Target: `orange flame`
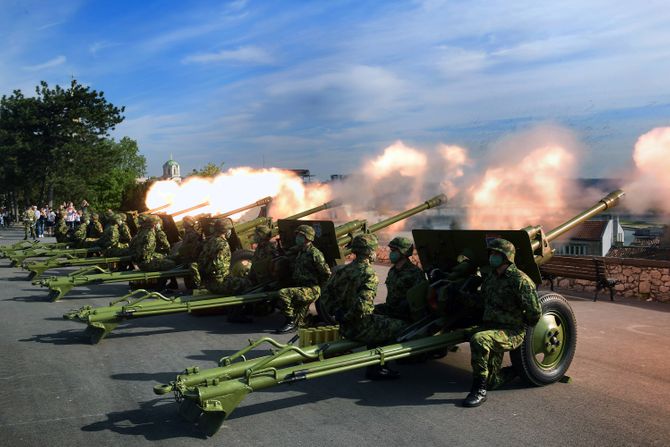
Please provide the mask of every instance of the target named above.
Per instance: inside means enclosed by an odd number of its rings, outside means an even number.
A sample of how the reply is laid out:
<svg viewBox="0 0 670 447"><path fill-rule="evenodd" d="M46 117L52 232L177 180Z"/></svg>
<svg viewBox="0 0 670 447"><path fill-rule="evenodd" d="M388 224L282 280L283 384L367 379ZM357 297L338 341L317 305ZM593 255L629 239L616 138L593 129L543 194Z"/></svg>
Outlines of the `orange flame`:
<svg viewBox="0 0 670 447"><path fill-rule="evenodd" d="M277 169L256 169L242 167L229 170L212 179L193 176L189 177L180 184L170 181L162 181L154 183L148 192L145 205L155 207L169 202L171 206L164 212L173 213L209 200L209 206L175 216L176 221L187 215L196 215L202 213L218 214L247 205L267 196L274 197L270 210L273 217L281 218L321 204L331 199L330 187L319 184L305 184L293 172ZM239 218L243 213L238 213L233 219Z"/></svg>

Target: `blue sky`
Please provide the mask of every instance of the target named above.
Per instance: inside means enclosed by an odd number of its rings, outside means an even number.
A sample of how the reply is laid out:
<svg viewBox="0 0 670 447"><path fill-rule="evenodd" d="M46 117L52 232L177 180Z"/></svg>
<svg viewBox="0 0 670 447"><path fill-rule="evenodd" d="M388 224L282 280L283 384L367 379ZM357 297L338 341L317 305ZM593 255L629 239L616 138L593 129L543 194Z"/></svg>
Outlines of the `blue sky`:
<svg viewBox="0 0 670 447"><path fill-rule="evenodd" d="M40 80L66 85L73 74L81 82L103 91L113 104L126 106L126 119L115 135L135 138L148 161L150 176L159 174L161 165L172 152L185 173L210 161L238 165L308 168L320 177L353 171L364 157L374 155L399 138L409 145L430 148L440 142L468 147L474 158L482 157L493 142L510 133L548 122L572 129L587 148L581 175L605 176L629 166L636 137L656 126L670 125L670 12L667 1L432 1L142 1L0 1L0 93L6 94L17 88L29 93Z"/></svg>

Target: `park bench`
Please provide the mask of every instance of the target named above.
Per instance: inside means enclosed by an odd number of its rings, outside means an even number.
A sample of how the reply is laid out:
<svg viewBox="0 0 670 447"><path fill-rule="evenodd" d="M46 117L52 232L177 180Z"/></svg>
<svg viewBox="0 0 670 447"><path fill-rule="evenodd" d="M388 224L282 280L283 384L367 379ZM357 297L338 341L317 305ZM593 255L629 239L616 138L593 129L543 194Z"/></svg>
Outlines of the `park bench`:
<svg viewBox="0 0 670 447"><path fill-rule="evenodd" d="M608 278L604 258L568 256L553 256L550 261L542 265L540 269L543 278L550 281L550 287L553 292L554 288L554 280L557 278L567 278L580 279L593 281L597 284L593 300L595 303L601 290L608 289L610 294L610 300L614 301L614 286L621 282L612 278Z"/></svg>

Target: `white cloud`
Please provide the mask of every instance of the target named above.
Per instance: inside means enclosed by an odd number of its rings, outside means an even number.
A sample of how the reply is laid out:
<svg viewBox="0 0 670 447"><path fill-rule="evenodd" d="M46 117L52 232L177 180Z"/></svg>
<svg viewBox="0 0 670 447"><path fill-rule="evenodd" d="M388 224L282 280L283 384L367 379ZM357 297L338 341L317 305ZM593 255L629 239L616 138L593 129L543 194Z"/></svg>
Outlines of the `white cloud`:
<svg viewBox="0 0 670 447"><path fill-rule="evenodd" d="M95 55L100 51L104 49L111 48L119 45L120 44L104 40L102 41L97 41L93 43L89 46L89 52L94 55Z"/></svg>
<svg viewBox="0 0 670 447"><path fill-rule="evenodd" d="M202 63L233 62L255 64L261 65L272 64L273 60L272 56L264 50L255 46L248 46L230 50L223 50L212 53L201 53L188 56L183 59L183 63Z"/></svg>
<svg viewBox="0 0 670 447"><path fill-rule="evenodd" d="M41 64L25 66L23 68L28 71L40 71L56 67L62 65L66 62L66 56L60 55L56 57L45 62Z"/></svg>

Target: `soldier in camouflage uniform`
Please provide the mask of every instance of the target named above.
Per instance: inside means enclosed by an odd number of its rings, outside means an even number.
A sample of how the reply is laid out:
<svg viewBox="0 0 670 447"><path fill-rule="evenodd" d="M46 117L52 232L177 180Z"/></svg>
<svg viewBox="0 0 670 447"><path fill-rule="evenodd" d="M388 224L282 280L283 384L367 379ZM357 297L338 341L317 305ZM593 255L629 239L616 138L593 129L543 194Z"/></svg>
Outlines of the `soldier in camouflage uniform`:
<svg viewBox="0 0 670 447"><path fill-rule="evenodd" d="M193 262L197 262L199 254L203 245L203 239L198 222L192 216L186 216L183 221L184 234L175 256L171 257L178 264L189 264Z"/></svg>
<svg viewBox="0 0 670 447"><path fill-rule="evenodd" d="M58 243L69 242L69 229L65 220L63 216L63 212L59 211L58 213L55 231L55 238Z"/></svg>
<svg viewBox="0 0 670 447"><path fill-rule="evenodd" d="M272 240L272 230L266 225L259 225L254 229L253 242L257 245L251 260L251 265L244 288L245 290L258 285L270 283L274 279L272 275L272 263L273 259L279 256L279 249L276 241ZM251 315L255 306L247 304L233 307L228 315L228 321L235 323L249 323L253 322ZM262 303L256 306L262 307L268 304Z"/></svg>
<svg viewBox="0 0 670 447"><path fill-rule="evenodd" d="M27 240L29 235L33 240L37 240L36 235L36 224L35 213L34 211L35 207L28 207L24 212L22 216L23 223L24 227L24 240Z"/></svg>
<svg viewBox="0 0 670 447"><path fill-rule="evenodd" d="M86 247L87 230L90 222L87 216L82 219L80 224L76 228L73 234L72 239L73 242L76 247L81 248Z"/></svg>
<svg viewBox="0 0 670 447"><path fill-rule="evenodd" d="M115 216L116 224L118 225L119 237L119 243L129 244L132 239L131 232L127 223L127 217L125 213L120 213Z"/></svg>
<svg viewBox="0 0 670 447"><path fill-rule="evenodd" d="M338 321L341 334L346 338L366 343L370 349L379 346L395 339L407 325L405 321L374 313L374 301L377 292L378 278L371 264L375 258L378 244L377 239L373 234L356 236L352 242L352 252L356 255L356 259L343 268L336 271L325 287L321 299L326 311ZM399 374L386 366L377 365L369 367L366 371L366 377L373 380L388 379L396 378Z"/></svg>
<svg viewBox="0 0 670 447"><path fill-rule="evenodd" d="M273 259L279 256L279 249L276 241L272 240L272 230L267 225L260 225L255 228L253 240L257 244L251 261L252 263L249 278L251 284L256 285L272 281L271 266Z"/></svg>
<svg viewBox="0 0 670 447"><path fill-rule="evenodd" d="M395 237L388 245L390 249L389 258L393 265L389 271L385 282L387 289L387 293L386 302L375 306L375 313L407 321L411 320L410 304L407 295L408 290L426 280L425 276L422 270L410 261L409 257L413 254L414 247L410 239L403 237Z"/></svg>
<svg viewBox="0 0 670 447"><path fill-rule="evenodd" d="M471 391L463 402L465 407L476 407L486 401L486 390L495 388L514 377L512 368L501 369L504 352L513 350L519 347L524 339L526 325L534 326L540 320L541 310L535 284L525 273L518 269L514 263L515 247L511 242L503 239L494 239L488 244L489 256L489 263L492 269L491 273L485 278L481 288L484 301L483 325L491 329L475 333L470 339L471 361L473 372L473 382Z"/></svg>
<svg viewBox="0 0 670 447"><path fill-rule="evenodd" d="M122 220L121 214L116 214L114 220L108 223L101 237L96 242L96 246L102 247L104 256L107 257L123 256L129 254L128 245L129 244L121 242L119 228L121 224Z"/></svg>
<svg viewBox="0 0 670 447"><path fill-rule="evenodd" d="M163 271L172 269L176 266L175 262L165 257L165 255L157 252L157 233L156 228L159 224L160 220L157 216L145 216L142 222L140 231L131 243L129 250L133 262L143 271Z"/></svg>
<svg viewBox="0 0 670 447"><path fill-rule="evenodd" d="M91 213L91 219L90 223L88 227L88 232L87 236L90 238L100 238L104 232L104 228L99 219L99 215L96 213Z"/></svg>
<svg viewBox="0 0 670 447"><path fill-rule="evenodd" d="M233 295L242 291L247 284L246 279L234 276L230 274L231 251L227 238L232 234L233 224L229 218L216 218L212 226L212 235L205 243L199 256L197 264L200 282L209 291L213 293L225 295Z"/></svg>
<svg viewBox="0 0 670 447"><path fill-rule="evenodd" d="M315 238L315 231L310 225L300 225L295 232L295 257L292 261L292 287L280 289L277 304L285 319L283 324L275 333L285 333L292 332L303 325L310 305L319 298L322 286L330 276L331 272L321 251L312 244Z"/></svg>
<svg viewBox="0 0 670 447"><path fill-rule="evenodd" d="M156 252L165 255L169 255L171 247L170 243L166 234L162 228L162 219L157 216L153 216L157 219L155 227L156 237Z"/></svg>

